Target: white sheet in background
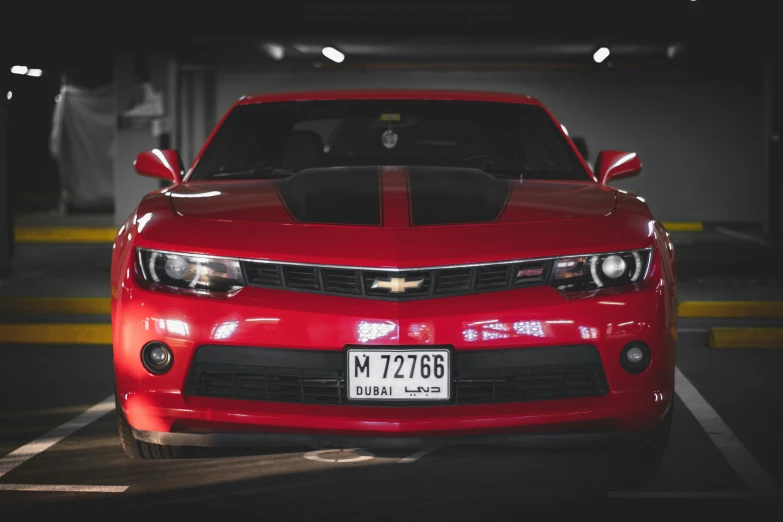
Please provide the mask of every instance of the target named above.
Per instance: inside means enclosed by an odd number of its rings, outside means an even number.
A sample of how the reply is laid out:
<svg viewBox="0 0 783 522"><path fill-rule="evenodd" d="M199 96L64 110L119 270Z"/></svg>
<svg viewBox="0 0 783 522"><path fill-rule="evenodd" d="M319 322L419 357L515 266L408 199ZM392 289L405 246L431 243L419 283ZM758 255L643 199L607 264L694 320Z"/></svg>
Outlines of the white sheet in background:
<svg viewBox="0 0 783 522"><path fill-rule="evenodd" d="M50 150L58 165L59 172L64 201L69 208L80 208L107 207L113 204L113 152L115 125L114 118L114 89L111 85L92 89L87 89L66 85L61 90L54 112L52 130L50 140Z"/></svg>

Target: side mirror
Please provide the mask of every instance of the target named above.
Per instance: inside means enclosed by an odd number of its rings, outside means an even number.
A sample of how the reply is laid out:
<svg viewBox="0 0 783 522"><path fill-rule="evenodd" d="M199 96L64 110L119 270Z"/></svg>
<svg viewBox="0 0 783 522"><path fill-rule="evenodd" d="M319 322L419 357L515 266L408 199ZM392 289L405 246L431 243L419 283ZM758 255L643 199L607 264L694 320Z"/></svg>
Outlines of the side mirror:
<svg viewBox="0 0 783 522"><path fill-rule="evenodd" d="M635 176L641 171L642 165L636 153L632 153L617 151L600 151L596 158L595 165L595 171L598 176L599 182L603 185L607 184L610 180Z"/></svg>
<svg viewBox="0 0 783 522"><path fill-rule="evenodd" d="M182 162L177 151L173 150L167 150L153 149L155 150L140 153L134 162L134 168L138 174L155 178L162 179L178 184L182 182Z"/></svg>

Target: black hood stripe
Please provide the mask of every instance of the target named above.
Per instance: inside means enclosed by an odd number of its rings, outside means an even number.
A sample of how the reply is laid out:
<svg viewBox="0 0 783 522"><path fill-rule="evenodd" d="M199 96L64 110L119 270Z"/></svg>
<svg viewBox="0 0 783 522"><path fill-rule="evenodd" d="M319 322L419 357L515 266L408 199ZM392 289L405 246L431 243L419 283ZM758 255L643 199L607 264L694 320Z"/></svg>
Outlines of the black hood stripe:
<svg viewBox="0 0 783 522"><path fill-rule="evenodd" d="M310 223L342 225L383 226L383 186L381 169L377 167L344 167L346 168L306 169L274 183L278 197L292 220L302 223Z"/></svg>
<svg viewBox="0 0 783 522"><path fill-rule="evenodd" d="M412 167L406 169L406 182L408 186L409 216L411 226L425 226L459 224L486 223L498 220L507 208L513 185L512 180L501 179L476 169L433 167Z"/></svg>

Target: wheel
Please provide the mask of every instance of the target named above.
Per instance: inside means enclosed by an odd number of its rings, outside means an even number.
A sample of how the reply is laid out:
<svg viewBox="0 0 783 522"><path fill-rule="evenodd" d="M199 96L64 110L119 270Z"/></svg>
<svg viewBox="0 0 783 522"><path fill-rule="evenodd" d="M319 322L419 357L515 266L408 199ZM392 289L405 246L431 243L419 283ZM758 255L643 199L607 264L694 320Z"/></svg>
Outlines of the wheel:
<svg viewBox="0 0 783 522"><path fill-rule="evenodd" d="M115 392L115 402L118 425L118 429L121 445L126 454L133 459L168 459L175 458L177 453L177 448L172 446L153 444L137 440L133 435L132 430L121 409Z"/></svg>
<svg viewBox="0 0 783 522"><path fill-rule="evenodd" d="M648 461L656 461L661 457L669 442L672 426L674 402L672 399L668 412L655 429L645 433L640 437L639 448L642 458Z"/></svg>

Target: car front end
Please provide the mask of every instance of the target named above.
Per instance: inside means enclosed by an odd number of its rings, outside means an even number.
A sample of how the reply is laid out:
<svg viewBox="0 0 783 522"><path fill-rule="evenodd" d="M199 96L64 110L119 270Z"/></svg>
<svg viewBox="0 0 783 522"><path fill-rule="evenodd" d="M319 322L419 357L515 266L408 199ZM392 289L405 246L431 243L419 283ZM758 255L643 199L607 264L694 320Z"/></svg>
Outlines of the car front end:
<svg viewBox="0 0 783 522"><path fill-rule="evenodd" d="M136 440L160 446L335 445L370 447L420 446L482 439L505 441L543 435L586 436L655 430L671 411L676 335L676 292L673 254L667 233L639 199L592 182L487 180L483 171L381 166L371 167L306 169L287 178L239 181L197 180L150 194L121 229L114 246L112 289L115 372L118 409ZM453 208L471 199L486 212L455 222ZM461 186L437 196L443 206L432 205L426 195L451 178ZM365 202L346 212L347 201Z"/></svg>

